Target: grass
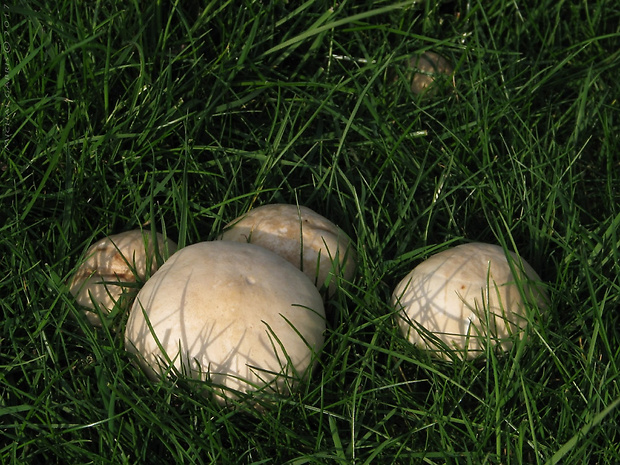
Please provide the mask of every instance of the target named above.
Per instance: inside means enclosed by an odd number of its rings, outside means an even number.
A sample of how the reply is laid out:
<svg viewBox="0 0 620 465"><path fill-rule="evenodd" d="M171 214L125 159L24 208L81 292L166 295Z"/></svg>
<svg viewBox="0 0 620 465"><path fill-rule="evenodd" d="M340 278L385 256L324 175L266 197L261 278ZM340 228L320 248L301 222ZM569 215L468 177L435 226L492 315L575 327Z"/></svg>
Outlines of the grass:
<svg viewBox="0 0 620 465"><path fill-rule="evenodd" d="M620 151L619 8L614 0L549 2L490 1L350 2L209 2L84 2L34 0L2 6L2 152L0 163L0 451L1 463L429 463L620 463L620 332ZM188 380L152 384L125 353L121 335L85 326L66 284L93 239L143 226L163 231L182 246L215 238L225 223L251 207L274 202L300 203L337 222L357 242L359 263L356 280L329 301L327 343L312 379L290 398L261 413L251 409L225 410L200 396ZM491 352L485 361L450 363L435 361L400 338L389 302L392 288L415 265L434 252L465 241L491 242L519 252L545 280L551 303L546 320L535 326L530 343L500 358ZM433 49L455 63L455 88L443 88L432 99L413 96L401 79L411 52Z"/></svg>

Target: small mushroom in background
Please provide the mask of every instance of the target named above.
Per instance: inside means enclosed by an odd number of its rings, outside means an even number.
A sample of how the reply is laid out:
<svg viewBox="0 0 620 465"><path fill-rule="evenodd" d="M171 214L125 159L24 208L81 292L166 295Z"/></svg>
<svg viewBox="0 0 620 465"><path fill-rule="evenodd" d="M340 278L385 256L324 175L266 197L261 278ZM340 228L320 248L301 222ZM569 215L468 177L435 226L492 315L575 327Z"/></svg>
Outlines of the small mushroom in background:
<svg viewBox="0 0 620 465"><path fill-rule="evenodd" d="M136 280L144 280L158 269L159 265L157 255L162 259L175 252L177 247L176 243L169 239L165 239L160 233L155 233L158 247L158 254L154 251L152 233L148 231L132 230L104 238L91 246L86 252L85 259L78 268L70 283L70 291L74 296L78 304L89 309L85 313L88 320L92 325L101 326L102 322L96 312L94 302L98 305L102 312L109 313L121 298L129 299L137 294Z"/></svg>
<svg viewBox="0 0 620 465"><path fill-rule="evenodd" d="M228 224L219 239L226 241L246 242L261 246L281 256L301 270L321 289L326 285L329 296L333 296L337 288L338 276L349 282L353 277L356 265L356 255L350 238L335 224L307 207L287 204L271 204L255 208Z"/></svg>
<svg viewBox="0 0 620 465"><path fill-rule="evenodd" d="M211 381L218 403L225 403L228 398L236 398L238 393L264 391L286 395L295 384L307 376L324 341L325 317L322 299L317 289L303 273L281 257L266 249L251 244L221 241L211 241L191 245L177 252L149 279L134 301L126 327L125 338L126 350L138 354L138 360L150 378L156 379L169 371L171 365L187 377Z"/></svg>
<svg viewBox="0 0 620 465"><path fill-rule="evenodd" d="M433 96L437 91L437 81L442 79L446 80L453 75L454 69L451 63L444 57L434 52L428 51L415 55L407 61L407 69L404 73L408 80L412 92L418 95L423 94L427 96Z"/></svg>
<svg viewBox="0 0 620 465"><path fill-rule="evenodd" d="M528 322L527 315L527 305L546 307L547 297L540 285L540 278L530 265L511 252L509 260L501 247L489 244L472 243L457 246L434 255L414 268L396 287L392 296L392 303L399 312L397 319L402 334L410 341L440 357L447 358L447 354L440 348L444 344L456 350L461 358L472 359L482 354L488 343L505 351L511 348L516 338L522 337ZM517 270L518 278L514 276L512 269Z"/></svg>

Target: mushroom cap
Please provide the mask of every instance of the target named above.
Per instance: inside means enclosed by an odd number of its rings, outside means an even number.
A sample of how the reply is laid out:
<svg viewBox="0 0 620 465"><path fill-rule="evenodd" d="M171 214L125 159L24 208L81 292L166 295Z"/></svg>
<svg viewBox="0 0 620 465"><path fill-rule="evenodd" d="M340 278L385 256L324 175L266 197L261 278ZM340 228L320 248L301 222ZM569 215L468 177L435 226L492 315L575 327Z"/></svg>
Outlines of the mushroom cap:
<svg viewBox="0 0 620 465"><path fill-rule="evenodd" d="M527 325L527 304L544 307L547 301L545 293L539 286L541 279L530 265L510 251L510 264L502 248L495 245L479 243L471 243L457 246L434 255L417 266L396 286L392 296L392 303L399 311L397 320L402 334L411 342L427 349L441 357L447 357L438 343L418 329L418 325L448 346L471 359L481 354L488 343L507 351L512 347L515 337L520 337ZM520 277L517 281L511 269L511 264Z"/></svg>
<svg viewBox="0 0 620 465"><path fill-rule="evenodd" d="M408 63L409 67L413 72L409 74L410 78L410 86L413 93L417 94L421 94L425 93L431 95L437 90L430 87L439 76L448 76L453 74L454 69L451 63L441 55L431 51L426 51L411 58Z"/></svg>
<svg viewBox="0 0 620 465"><path fill-rule="evenodd" d="M281 257L261 247L245 243L211 241L191 245L177 252L147 281L134 302L126 327L125 344L128 351L138 354L140 363L151 379L158 379L171 364L181 373L192 378L212 381L219 403L236 396L234 391L250 392L262 389L288 395L292 386L307 375L324 340L325 316L322 299L317 289L305 275Z"/></svg>
<svg viewBox="0 0 620 465"><path fill-rule="evenodd" d="M97 303L103 312L110 312L122 296L129 298L133 297L137 292L134 283L138 280L145 280L147 276L155 272L159 266L157 255L164 257L175 252L177 247L176 243L169 239L165 239L160 233L155 233L158 246L158 255L153 246L153 237L150 231L133 230L107 237L90 246L86 253L85 258L72 278L70 284L70 291L74 296L78 304L91 310L95 308L93 302ZM102 325L99 315L93 311L87 310L85 314L90 323L94 325Z"/></svg>
<svg viewBox="0 0 620 465"><path fill-rule="evenodd" d="M356 255L350 238L335 224L307 207L287 204L272 204L258 207L239 217L227 225L220 239L226 241L246 242L255 244L270 250L281 256L301 270L320 288L327 286L330 297L336 292L338 275L349 282L353 277L356 265Z"/></svg>

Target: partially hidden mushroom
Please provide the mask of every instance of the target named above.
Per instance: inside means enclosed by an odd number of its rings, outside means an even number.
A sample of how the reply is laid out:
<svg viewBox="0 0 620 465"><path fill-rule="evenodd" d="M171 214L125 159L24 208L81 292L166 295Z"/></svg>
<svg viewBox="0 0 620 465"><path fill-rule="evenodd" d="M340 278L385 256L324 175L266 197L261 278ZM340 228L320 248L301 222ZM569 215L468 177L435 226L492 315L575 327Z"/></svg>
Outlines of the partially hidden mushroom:
<svg viewBox="0 0 620 465"><path fill-rule="evenodd" d="M407 61L407 69L404 73L408 80L411 90L415 94L424 94L428 96L434 95L438 90L436 81L450 79L454 72L454 69L451 63L444 57L432 51L425 52L416 54Z"/></svg>
<svg viewBox="0 0 620 465"><path fill-rule="evenodd" d="M137 293L138 282L143 281L149 276L156 271L163 260L176 251L177 246L174 241L167 239L160 233L155 233L156 249L153 243L153 234L149 231L132 230L107 237L98 241L87 249L85 257L70 281L69 287L78 304L85 308L85 315L90 323L97 326L102 324L99 315L95 310L95 305L98 305L103 314L108 314L118 302L124 308Z"/></svg>
<svg viewBox="0 0 620 465"><path fill-rule="evenodd" d="M347 282L353 278L356 265L356 255L352 241L339 227L326 218L307 207L288 204L270 204L255 208L229 223L219 239L226 241L248 242L271 250L284 258L301 270L321 289L327 288L329 296L334 295L341 277Z"/></svg>
<svg viewBox="0 0 620 465"><path fill-rule="evenodd" d="M445 348L452 350L461 358L472 359L484 353L487 345L505 351L509 350L517 339L524 336L528 323L528 308L544 309L547 304L547 297L542 287L540 278L529 264L512 252L507 255L500 246L480 243L471 243L457 246L433 255L413 269L396 287L392 296L392 303L398 311L397 320L402 334L411 342L442 358L448 358Z"/></svg>
<svg viewBox="0 0 620 465"><path fill-rule="evenodd" d="M193 244L177 252L151 277L140 291L132 307L125 331L125 349L135 354L149 378L156 379L179 375L208 382L213 389L207 389L220 404L250 393L257 401L260 397L289 394L294 387L308 376L324 341L325 317L322 299L317 289L303 273L281 257L266 249L251 244L222 241L212 241Z"/></svg>

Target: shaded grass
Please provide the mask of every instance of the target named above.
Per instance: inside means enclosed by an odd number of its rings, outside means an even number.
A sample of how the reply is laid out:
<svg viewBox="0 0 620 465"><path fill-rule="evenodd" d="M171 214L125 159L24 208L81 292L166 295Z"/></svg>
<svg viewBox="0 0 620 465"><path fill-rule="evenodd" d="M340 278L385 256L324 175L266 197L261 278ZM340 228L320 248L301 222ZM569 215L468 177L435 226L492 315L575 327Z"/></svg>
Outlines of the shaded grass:
<svg viewBox="0 0 620 465"><path fill-rule="evenodd" d="M0 453L3 463L380 463L557 463L617 463L620 459L617 401L620 397L618 363L620 174L618 51L620 12L612 1L523 4L497 0L490 2L423 2L416 5L307 2L300 5L210 2L201 7L159 4L125 6L22 3L8 9L2 28L11 50L3 49L5 123L0 178L0 296ZM264 412L223 410L198 395L190 380L151 384L124 351L121 335L85 326L65 284L93 238L151 224L183 245L214 238L225 223L252 206L274 202L299 202L334 220L357 240L359 264L356 280L329 302L327 343L316 371L299 392ZM486 361L449 363L434 361L398 336L388 299L397 281L424 258L451 245L472 240L496 243L519 252L544 278L551 301L548 318L534 329L530 344L500 358L491 352ZM392 83L410 53L423 49L437 50L456 63L456 86L428 100L412 96L403 82Z"/></svg>

